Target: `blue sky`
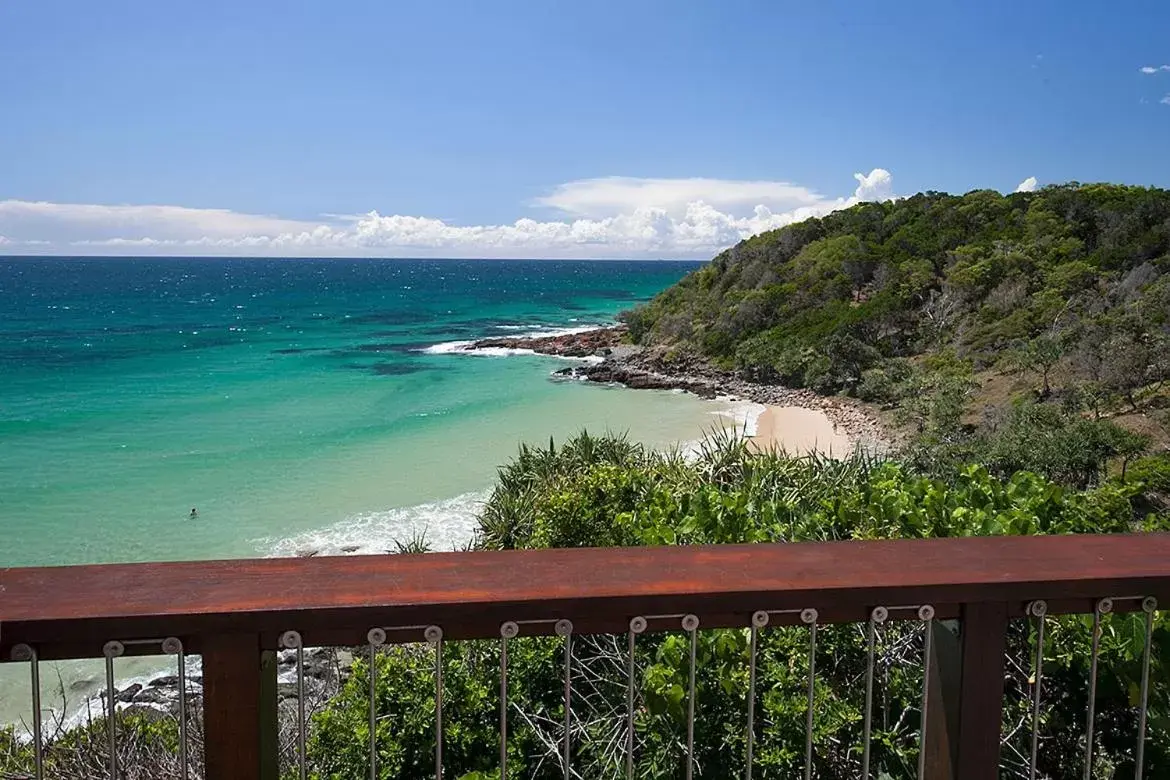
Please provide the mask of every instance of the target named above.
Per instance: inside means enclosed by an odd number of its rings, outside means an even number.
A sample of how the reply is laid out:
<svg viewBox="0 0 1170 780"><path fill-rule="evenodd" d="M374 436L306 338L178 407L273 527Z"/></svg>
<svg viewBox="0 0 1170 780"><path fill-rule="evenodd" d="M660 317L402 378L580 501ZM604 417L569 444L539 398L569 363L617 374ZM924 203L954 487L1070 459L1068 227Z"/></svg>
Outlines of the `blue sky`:
<svg viewBox="0 0 1170 780"><path fill-rule="evenodd" d="M0 2L0 250L11 252L203 254L345 254L487 256L705 256L743 235L857 201L925 190L1013 189L1031 176L1041 184L1076 179L1170 186L1170 66L1170 2L1103 3L1095 0L849 2L594 0L477 0L413 2L144 2Z"/></svg>

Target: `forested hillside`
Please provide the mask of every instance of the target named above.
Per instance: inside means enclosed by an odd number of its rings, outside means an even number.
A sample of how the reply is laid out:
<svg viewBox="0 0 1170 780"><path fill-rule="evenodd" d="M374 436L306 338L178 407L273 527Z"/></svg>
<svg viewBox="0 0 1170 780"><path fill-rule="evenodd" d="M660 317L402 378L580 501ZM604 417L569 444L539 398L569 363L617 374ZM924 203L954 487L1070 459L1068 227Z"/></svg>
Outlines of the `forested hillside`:
<svg viewBox="0 0 1170 780"><path fill-rule="evenodd" d="M960 427L968 434L997 429L1021 415L1053 421L1143 413L1143 420L1124 419L1125 426L1160 444L1166 437L1163 384L1170 375L1170 191L1108 184L1072 184L1007 195L979 190L960 196L932 192L893 202L864 204L753 237L720 254L712 262L625 317L635 342L660 346L666 358L689 350L762 381L850 394L896 408L913 431L955 444Z"/></svg>

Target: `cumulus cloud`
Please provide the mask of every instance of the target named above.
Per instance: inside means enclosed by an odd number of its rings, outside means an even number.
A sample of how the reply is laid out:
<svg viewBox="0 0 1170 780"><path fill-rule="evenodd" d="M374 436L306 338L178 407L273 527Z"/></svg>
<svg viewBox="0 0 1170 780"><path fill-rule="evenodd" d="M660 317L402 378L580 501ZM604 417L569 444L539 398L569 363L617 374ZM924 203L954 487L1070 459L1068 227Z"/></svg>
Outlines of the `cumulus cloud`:
<svg viewBox="0 0 1170 780"><path fill-rule="evenodd" d="M674 216L684 214L690 204L701 201L721 210L733 210L740 207L760 205L779 210L815 205L822 198L810 189L785 182L728 180L701 178L662 179L658 178L605 177L573 181L558 186L551 193L536 200L537 205L550 207L569 215L594 218L606 218L647 208L659 208Z"/></svg>
<svg viewBox="0 0 1170 780"><path fill-rule="evenodd" d="M195 235L217 238L230 238L245 235L271 235L303 229L304 223L272 217L239 213L224 209L205 209L163 205L109 205L77 204L5 200L0 202L0 224L20 223L26 231L67 226L70 230L91 240L96 239L149 235L160 240L178 239Z"/></svg>
<svg viewBox="0 0 1170 780"><path fill-rule="evenodd" d="M1170 105L1170 93L1166 95L1159 101L1161 104Z"/></svg>
<svg viewBox="0 0 1170 780"><path fill-rule="evenodd" d="M1035 191L1038 185L1037 177L1031 176L1021 182L1014 191L1018 193L1024 192L1025 193Z"/></svg>
<svg viewBox="0 0 1170 780"><path fill-rule="evenodd" d="M1160 66L1145 66L1140 68L1140 72L1144 74L1155 74L1159 72L1170 72L1170 65L1162 65Z"/></svg>
<svg viewBox="0 0 1170 780"><path fill-rule="evenodd" d="M856 186L851 196L831 198L801 186L785 182L702 179L646 179L611 177L570 182L559 186L536 203L560 211L564 218L543 221L525 217L508 224L463 226L430 217L380 214L377 210L359 215L327 215L321 223L220 210L167 206L109 206L0 200L0 229L26 244L49 237L53 251L153 254L207 254L500 257L705 257L753 234L864 202L894 198L891 173L881 168L855 175Z"/></svg>

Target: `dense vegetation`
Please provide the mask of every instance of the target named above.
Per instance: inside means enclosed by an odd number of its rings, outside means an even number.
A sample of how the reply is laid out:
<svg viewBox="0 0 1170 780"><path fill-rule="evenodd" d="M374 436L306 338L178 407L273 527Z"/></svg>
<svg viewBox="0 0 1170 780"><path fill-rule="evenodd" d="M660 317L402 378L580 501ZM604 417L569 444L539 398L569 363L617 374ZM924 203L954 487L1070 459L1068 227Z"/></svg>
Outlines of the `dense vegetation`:
<svg viewBox="0 0 1170 780"><path fill-rule="evenodd" d="M713 439L695 459L648 451L621 438L580 436L560 447L526 448L502 471L481 519L480 546L495 549L598 545L687 544L1006 534L1109 532L1170 529L1170 515L1160 503L1170 488L1170 466L1161 459L1140 459L1126 474L1086 490L1067 489L1027 471L1002 481L980 466L967 466L944 480L921 475L906 465L859 455L845 462L754 453L741 440ZM701 632L696 734L699 776L717 778L743 775L747 678L747 631ZM756 772L759 777L799 777L803 756L806 633L801 629L771 629L761 633ZM824 628L819 639L815 736L817 778L858 776L865 646L862 626ZM625 703L623 638L612 637L575 643L574 767L584 778L621 775ZM688 659L682 634L646 634L638 641L638 777L681 777ZM559 639L514 641L508 679L513 698L510 762L515 776L560 777L557 755L562 714ZM452 728L446 753L452 775L493 776L497 762L497 647L492 643L458 643L446 648L446 713ZM380 711L391 714L378 729L385 776L422 778L431 771L433 695L426 683L433 660L425 649L399 648L378 658ZM1088 670L1089 622L1080 617L1059 620L1051 630L1047 655L1042 771L1050 778L1079 777ZM891 777L913 776L917 751L921 634L915 627L899 624L884 633L874 766ZM1131 761L1136 714L1132 704L1144 634L1139 617L1114 616L1105 632L1097 707L1099 718L1097 776L1123 777ZM317 717L312 751L323 778L356 777L366 760L368 669L360 663L344 692ZM1021 621L1011 632L1012 674L1005 700L1006 776L1019 776L1026 764L1026 730L1017 729L1029 710L1028 660L1035 638ZM1147 770L1158 777L1170 770L1170 625L1159 617Z"/></svg>
<svg viewBox="0 0 1170 780"><path fill-rule="evenodd" d="M667 359L690 351L760 380L827 392L846 392L894 409L926 443L947 444L954 463L969 460L990 448L1008 456L996 469L1003 476L1027 460L1010 456L1016 442L994 442L1015 398L1055 407L1056 414L1031 409L1021 415L1045 418L1042 428L1060 427L1058 418L1119 416L1125 426L1164 444L1170 437L1165 411L1127 420L1126 413L1166 408L1163 384L1170 376L1170 191L1125 186L1072 184L1004 196L992 191L975 191L960 197L930 192L894 202L868 203L753 237L733 247L626 317L634 340L661 347ZM1082 425L1079 432L1120 453L1141 448L1106 425Z"/></svg>

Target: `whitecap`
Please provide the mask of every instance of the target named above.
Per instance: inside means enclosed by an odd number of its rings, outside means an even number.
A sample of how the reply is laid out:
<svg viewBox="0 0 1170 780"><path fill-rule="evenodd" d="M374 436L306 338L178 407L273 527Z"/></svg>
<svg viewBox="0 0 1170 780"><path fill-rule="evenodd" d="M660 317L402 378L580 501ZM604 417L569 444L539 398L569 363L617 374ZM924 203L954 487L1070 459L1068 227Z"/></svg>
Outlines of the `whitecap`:
<svg viewBox="0 0 1170 780"><path fill-rule="evenodd" d="M520 338L542 338L572 335L597 330L605 329L612 326L599 324L566 327L550 326L545 328L523 333L518 336Z"/></svg>
<svg viewBox="0 0 1170 780"><path fill-rule="evenodd" d="M529 348L489 347L474 347L475 341L465 341L441 342L416 351L426 354L458 354L487 357L537 356L591 363L601 363L605 358L598 356L580 356L554 355L539 353Z"/></svg>
<svg viewBox="0 0 1170 780"><path fill-rule="evenodd" d="M458 341L442 342L423 348L417 351L427 354L450 354L470 351L469 348L476 342L464 340L465 341Z"/></svg>
<svg viewBox="0 0 1170 780"><path fill-rule="evenodd" d="M257 551L268 557L290 557L312 553L316 555L380 554L396 549L395 542L405 542L424 535L432 550L441 551L463 548L474 536L479 513L490 492L485 491L464 494L448 499L400 508L360 513L326 527L307 531L288 537L267 537L254 541Z"/></svg>

